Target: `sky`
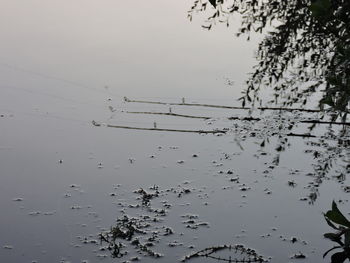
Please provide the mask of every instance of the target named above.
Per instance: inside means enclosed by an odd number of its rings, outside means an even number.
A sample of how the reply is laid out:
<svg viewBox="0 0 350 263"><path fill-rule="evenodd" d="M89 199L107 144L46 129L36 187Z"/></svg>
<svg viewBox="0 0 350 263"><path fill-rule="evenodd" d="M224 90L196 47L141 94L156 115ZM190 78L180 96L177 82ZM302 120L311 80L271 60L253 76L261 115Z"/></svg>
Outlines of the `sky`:
<svg viewBox="0 0 350 263"><path fill-rule="evenodd" d="M209 32L201 28L206 16L194 15L194 21L190 22L186 15L192 3L184 0L145 1L95 0L50 0L46 1L34 0L2 0L0 15L0 37L2 41L0 48L0 85L20 87L34 87L46 86L43 90L47 89L47 84L39 75L44 75L70 81L98 89L108 86L118 96L147 97L190 97L194 99L235 99L240 95L242 84L254 63L254 50L258 41L248 41L234 37L235 28L238 24L238 19L232 19L230 29L219 25ZM34 72L39 74L28 81L29 72ZM79 96L92 96L79 91ZM228 79L234 82L233 86L227 85ZM64 94L74 96L73 92ZM55 94L58 90L50 89Z"/></svg>

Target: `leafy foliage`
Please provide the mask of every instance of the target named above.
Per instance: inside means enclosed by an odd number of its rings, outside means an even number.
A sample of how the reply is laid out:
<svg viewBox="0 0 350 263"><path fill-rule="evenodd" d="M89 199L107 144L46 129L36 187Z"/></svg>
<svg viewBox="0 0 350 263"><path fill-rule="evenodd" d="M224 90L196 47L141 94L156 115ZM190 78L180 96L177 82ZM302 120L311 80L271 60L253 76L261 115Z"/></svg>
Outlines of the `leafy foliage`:
<svg viewBox="0 0 350 263"><path fill-rule="evenodd" d="M322 94L319 104L320 108L332 112L333 121L339 117L346 120L350 105L350 2L346 0L293 0L287 1L271 0L209 0L214 10L203 27L210 30L216 22L224 23L229 27L229 19L232 14L237 14L241 16L241 24L236 36L246 35L249 41L251 32L266 33L265 37L258 47L256 56L258 61L247 83L247 87L241 99L243 106L247 103L263 103L259 93L262 87L272 87L274 98L271 102L280 103L289 106L296 103L300 106L306 105L312 96ZM208 0L195 0L188 15L191 20L194 13L207 11Z"/></svg>
<svg viewBox="0 0 350 263"><path fill-rule="evenodd" d="M334 200L332 204L332 209L328 211L324 214L327 224L334 229L337 230L335 233L328 233L324 234L324 237L334 242L338 243L338 245L330 249L324 253L323 258L331 251L338 249L343 249L343 251L335 253L331 257L331 263L341 263L348 259L350 260L350 222L346 218L340 211L337 206Z"/></svg>

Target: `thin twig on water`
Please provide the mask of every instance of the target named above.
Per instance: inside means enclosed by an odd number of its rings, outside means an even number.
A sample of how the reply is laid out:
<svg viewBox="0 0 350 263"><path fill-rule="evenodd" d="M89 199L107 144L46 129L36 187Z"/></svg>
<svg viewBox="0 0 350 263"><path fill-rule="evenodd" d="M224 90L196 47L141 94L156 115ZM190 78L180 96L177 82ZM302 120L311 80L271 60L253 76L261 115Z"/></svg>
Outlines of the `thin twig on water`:
<svg viewBox="0 0 350 263"><path fill-rule="evenodd" d="M178 114L170 112L134 112L128 111L125 113L134 114L143 114L160 115L164 115L178 117L190 118L203 119L209 119L212 117L198 116L190 115Z"/></svg>
<svg viewBox="0 0 350 263"><path fill-rule="evenodd" d="M125 113L134 114L142 114L159 115L163 115L177 117L191 118L202 119L211 119L214 117L201 116L189 115L163 112L132 112L128 111ZM303 123L321 124L338 125L350 126L350 122L334 122L330 121L312 120L301 120L298 122ZM253 121L260 121L261 119L262 118L248 117L239 117L234 116L226 118L229 120Z"/></svg>
<svg viewBox="0 0 350 263"><path fill-rule="evenodd" d="M253 108L245 107L230 106L224 105L201 104L199 103L184 103L186 102L178 103L170 102L154 101L136 100L132 100L125 97L124 100L125 102L136 103L158 104L163 105L172 105L185 106L206 107L217 108L228 109L249 110L253 110ZM264 110L283 111L292 111L311 112L321 112L320 110L312 109L293 108L273 107L257 107L256 109L264 111Z"/></svg>
<svg viewBox="0 0 350 263"><path fill-rule="evenodd" d="M154 128L138 127L126 126L116 125L106 124L106 126L104 127L115 128L125 129L140 130L160 131L173 132L193 133L206 134L220 134L218 133L224 134L228 131L224 130L190 130L176 129ZM92 121L92 124L97 127L103 126L101 124L95 121Z"/></svg>

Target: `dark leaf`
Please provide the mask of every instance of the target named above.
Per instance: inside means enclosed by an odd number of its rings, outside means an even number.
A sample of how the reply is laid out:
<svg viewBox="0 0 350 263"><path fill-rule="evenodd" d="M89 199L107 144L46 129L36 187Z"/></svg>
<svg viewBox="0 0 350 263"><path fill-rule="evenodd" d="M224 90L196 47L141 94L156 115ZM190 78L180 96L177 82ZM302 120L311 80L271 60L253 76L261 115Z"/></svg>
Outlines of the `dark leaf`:
<svg viewBox="0 0 350 263"><path fill-rule="evenodd" d="M325 258L329 252L333 251L334 249L341 248L341 246L336 246L328 250L323 254L323 258Z"/></svg>
<svg viewBox="0 0 350 263"><path fill-rule="evenodd" d="M343 252L339 252L332 255L331 258L331 263L343 263L348 257L346 252L344 250Z"/></svg>
<svg viewBox="0 0 350 263"><path fill-rule="evenodd" d="M331 221L335 223L346 227L350 227L350 223L340 211L337 206L335 202L333 200L332 206L332 210L329 210L325 215L325 217L329 219Z"/></svg>
<svg viewBox="0 0 350 263"><path fill-rule="evenodd" d="M350 244L350 229L346 231L344 235L344 246L347 248L349 248Z"/></svg>
<svg viewBox="0 0 350 263"><path fill-rule="evenodd" d="M338 226L337 228L325 215L325 219L328 225L334 229L339 230Z"/></svg>
<svg viewBox="0 0 350 263"><path fill-rule="evenodd" d="M335 242L337 242L341 241L341 234L339 233L326 233L325 232L324 237L331 240Z"/></svg>
<svg viewBox="0 0 350 263"><path fill-rule="evenodd" d="M210 3L215 9L216 7L217 3L216 5L216 0L209 0Z"/></svg>

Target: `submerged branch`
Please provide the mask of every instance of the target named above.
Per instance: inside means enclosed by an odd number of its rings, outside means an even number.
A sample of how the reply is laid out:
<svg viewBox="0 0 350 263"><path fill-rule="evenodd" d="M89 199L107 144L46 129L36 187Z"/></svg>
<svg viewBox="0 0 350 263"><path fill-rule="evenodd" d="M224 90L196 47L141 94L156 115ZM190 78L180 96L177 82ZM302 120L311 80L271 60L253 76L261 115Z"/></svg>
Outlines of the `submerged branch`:
<svg viewBox="0 0 350 263"><path fill-rule="evenodd" d="M154 128L138 127L126 126L116 125L106 124L105 127L112 128L126 129L139 130L159 131L172 132L192 133L207 134L226 134L228 130L190 130L176 129ZM293 137L315 138L317 137L317 136L309 134L309 133L304 134L289 133L284 136ZM93 120L92 124L97 127L101 127L103 125ZM272 136L279 135L281 135L278 133L273 133Z"/></svg>
<svg viewBox="0 0 350 263"><path fill-rule="evenodd" d="M311 120L304 120L299 122L304 123L320 124L338 125L350 126L350 123L348 122L337 122L327 121Z"/></svg>
<svg viewBox="0 0 350 263"><path fill-rule="evenodd" d="M285 134L285 136L292 137L296 137L311 138L316 138L317 136L306 133L307 134L301 134L291 133L287 133L289 134ZM274 135L281 135L278 133L273 133L275 134L271 134Z"/></svg>
<svg viewBox="0 0 350 263"><path fill-rule="evenodd" d="M124 126L107 124L106 127L113 128L127 129L138 130L143 130L158 131L177 132L190 133L209 134L216 134L220 133L224 134L228 131L224 130L188 130L178 129L152 128L140 127ZM97 121L92 121L92 124L97 127L103 126L101 124L96 122Z"/></svg>
<svg viewBox="0 0 350 263"><path fill-rule="evenodd" d="M184 103L186 102L178 103L171 102L153 101L135 100L131 100L127 98L124 98L125 102L140 103L154 104L165 105L173 105L184 106L205 107L218 108L227 109L248 110L253 110L253 108L245 107L230 106L224 105L203 104L199 103ZM321 112L320 110L314 109L310 109L292 108L272 107L257 107L256 109L264 111L264 110L281 111L290 111L313 112Z"/></svg>
<svg viewBox="0 0 350 263"><path fill-rule="evenodd" d="M251 108L239 107L232 106L218 105L205 104L193 103L184 103L186 102L178 103L170 102L152 101L137 100L133 100L127 99L125 97L125 102L140 103L154 104L167 105L173 105L186 106L190 106L209 107L217 108L232 109L239 109L248 110Z"/></svg>
<svg viewBox="0 0 350 263"><path fill-rule="evenodd" d="M200 116L188 115L179 114L168 112L169 113L165 112L132 112L128 111L125 113L134 114L143 114L160 115L164 115L178 117L190 118L203 119L210 119L211 117Z"/></svg>
<svg viewBox="0 0 350 263"><path fill-rule="evenodd" d="M192 118L203 119L211 119L214 117L209 117L201 116L189 115L179 114L168 112L170 113L162 112L131 112L127 111L126 113L133 114L141 114L160 115L164 115L176 117ZM301 120L298 122L302 123L321 124L337 125L350 126L350 122L334 122L330 121L312 120ZM260 121L261 119L262 118L248 117L241 117L234 116L230 117L227 117L228 120L232 120L251 121Z"/></svg>

